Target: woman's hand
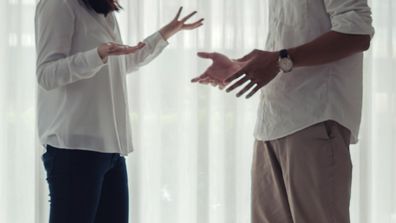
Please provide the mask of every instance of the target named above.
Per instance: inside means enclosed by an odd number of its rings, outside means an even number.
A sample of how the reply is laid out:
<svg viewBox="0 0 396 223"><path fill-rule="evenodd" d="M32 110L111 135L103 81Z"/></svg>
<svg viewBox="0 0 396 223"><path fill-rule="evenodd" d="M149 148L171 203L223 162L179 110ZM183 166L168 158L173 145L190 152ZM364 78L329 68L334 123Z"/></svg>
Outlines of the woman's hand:
<svg viewBox="0 0 396 223"><path fill-rule="evenodd" d="M180 31L185 30L193 30L203 25L203 18L193 23L185 23L198 12L195 11L191 13L185 17L183 19L179 20L183 7L180 7L180 8L175 18L168 24L161 29L160 32L164 39L167 40L172 36Z"/></svg>
<svg viewBox="0 0 396 223"><path fill-rule="evenodd" d="M123 45L121 44L111 42L109 43L105 43L98 47L98 53L101 58L103 62L107 62L108 56L125 55L134 53L137 51L143 48L145 45L144 43L140 42L138 45L134 46Z"/></svg>

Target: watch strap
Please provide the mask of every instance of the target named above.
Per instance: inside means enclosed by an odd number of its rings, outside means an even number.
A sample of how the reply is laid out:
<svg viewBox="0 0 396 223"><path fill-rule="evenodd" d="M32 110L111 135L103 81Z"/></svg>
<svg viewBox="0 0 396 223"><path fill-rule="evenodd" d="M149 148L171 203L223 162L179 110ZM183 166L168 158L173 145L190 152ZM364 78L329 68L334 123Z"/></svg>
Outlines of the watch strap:
<svg viewBox="0 0 396 223"><path fill-rule="evenodd" d="M286 58L290 57L289 56L288 50L286 49L284 49L279 52L279 56L281 59Z"/></svg>

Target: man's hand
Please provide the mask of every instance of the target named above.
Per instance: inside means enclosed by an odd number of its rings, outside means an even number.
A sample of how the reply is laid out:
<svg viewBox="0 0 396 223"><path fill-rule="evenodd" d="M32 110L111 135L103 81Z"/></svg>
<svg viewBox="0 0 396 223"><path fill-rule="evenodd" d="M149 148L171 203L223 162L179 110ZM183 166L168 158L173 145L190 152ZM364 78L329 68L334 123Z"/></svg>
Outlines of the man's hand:
<svg viewBox="0 0 396 223"><path fill-rule="evenodd" d="M213 59L213 63L202 75L193 79L192 82L198 82L204 84L211 84L214 86L218 86L222 89L233 81L238 80L225 91L230 92L236 88L245 84L247 84L237 95L238 98L250 90L252 91L245 98L249 98L264 86L268 84L279 72L278 61L278 53L255 50L242 58L237 60L232 60L222 54L216 53L199 53L198 55L203 58Z"/></svg>
<svg viewBox="0 0 396 223"><path fill-rule="evenodd" d="M193 23L185 23L198 12L195 11L191 13L185 17L183 19L179 20L183 7L180 7L180 8L175 18L168 24L161 29L160 32L164 39L167 40L172 36L179 32L179 31L186 30L193 30L203 25L203 23L204 19L202 18L199 20Z"/></svg>
<svg viewBox="0 0 396 223"><path fill-rule="evenodd" d="M219 86L222 90L227 84L226 79L240 70L244 64L241 62L229 59L228 57L222 54L218 53L213 53L201 52L197 54L200 58L211 59L213 62L211 66L201 75L191 80L194 83L198 82L202 84L211 84L214 86Z"/></svg>
<svg viewBox="0 0 396 223"><path fill-rule="evenodd" d="M255 94L259 90L273 80L280 71L278 64L278 52L271 52L255 50L250 53L237 61L243 64L240 70L229 77L225 80L226 84L238 79L235 83L226 89L227 92L230 92L239 87L245 84L247 84L242 90L237 93L237 98L243 95L250 90L246 98L249 98Z"/></svg>

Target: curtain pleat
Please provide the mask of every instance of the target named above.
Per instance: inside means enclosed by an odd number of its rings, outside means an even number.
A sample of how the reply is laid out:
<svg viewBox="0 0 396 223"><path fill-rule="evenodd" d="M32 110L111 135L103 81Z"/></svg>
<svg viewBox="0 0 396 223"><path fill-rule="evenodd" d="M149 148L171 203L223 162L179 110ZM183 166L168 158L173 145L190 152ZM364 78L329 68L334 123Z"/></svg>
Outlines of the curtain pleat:
<svg viewBox="0 0 396 223"><path fill-rule="evenodd" d="M170 44L161 56L147 66L128 76L129 104L135 151L127 157L128 164L130 191L130 218L132 223L250 223L250 169L254 139L253 134L258 102L258 97L246 100L210 87L191 84L190 79L202 73L210 63L195 56L198 51L219 51L237 59L255 48L263 49L266 40L268 15L267 0L177 0L173 1L159 0L121 0L124 9L118 16L124 42L134 44L154 32L174 18L179 6L184 6L183 16L196 9L199 13L192 20L205 17L205 25L196 31L182 33L170 40ZM48 191L43 168L40 158L43 151L37 144L35 125L35 95L36 90L34 32L33 25L35 0L2 0L0 6L0 125L0 223L42 223L48 221ZM396 3L392 0L371 0L376 31L370 51L366 53L364 80L364 106L360 142L351 148L354 167L354 176L351 206L352 223L396 223L396 57Z"/></svg>

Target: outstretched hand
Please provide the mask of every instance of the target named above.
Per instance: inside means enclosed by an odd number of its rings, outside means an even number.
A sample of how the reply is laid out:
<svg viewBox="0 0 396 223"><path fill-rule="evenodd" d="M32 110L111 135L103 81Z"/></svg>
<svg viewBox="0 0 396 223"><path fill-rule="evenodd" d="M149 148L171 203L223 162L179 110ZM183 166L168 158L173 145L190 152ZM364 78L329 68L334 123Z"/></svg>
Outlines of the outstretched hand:
<svg viewBox="0 0 396 223"><path fill-rule="evenodd" d="M238 60L232 60L221 54L217 53L207 54L209 53L200 53L199 56L205 58L209 58L213 60L213 64L205 71L205 73L198 77L193 79L192 82L198 82L204 84L210 83L215 86L218 85L223 88L234 81L236 82L226 89L228 93L239 87L245 85L237 94L237 98L250 91L245 98L249 98L252 96L259 90L273 80L279 72L278 62L278 53L256 50L255 50Z"/></svg>
<svg viewBox="0 0 396 223"><path fill-rule="evenodd" d="M178 12L174 19L168 24L161 29L160 32L165 39L167 40L172 36L180 31L185 30L194 30L203 25L203 23L204 19L202 18L192 23L185 23L198 12L195 11L186 16L180 20L179 21L183 8L184 7L180 7Z"/></svg>
<svg viewBox="0 0 396 223"><path fill-rule="evenodd" d="M249 98L255 94L259 90L266 85L276 77L280 70L278 63L278 53L258 50L253 50L253 51L237 61L245 63L245 65L237 72L226 79L226 82L232 82L238 79L238 80L225 90L226 92L230 92L239 87L245 84L244 88L237 93L237 97L243 96L246 92L250 91L245 98Z"/></svg>
<svg viewBox="0 0 396 223"><path fill-rule="evenodd" d="M219 86L222 90L227 84L226 79L230 77L234 74L238 72L244 65L245 63L229 59L227 56L219 53L215 53L199 52L198 56L205 59L211 59L213 63L203 74L191 80L194 83L198 82L202 84L211 84L214 86Z"/></svg>
<svg viewBox="0 0 396 223"><path fill-rule="evenodd" d="M107 61L108 56L113 56L126 55L134 53L138 51L144 47L145 43L140 42L138 45L134 46L125 45L113 42L108 42L110 43L105 43L101 45L97 48L98 52L99 55L104 62Z"/></svg>

